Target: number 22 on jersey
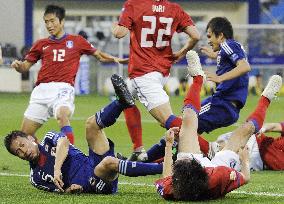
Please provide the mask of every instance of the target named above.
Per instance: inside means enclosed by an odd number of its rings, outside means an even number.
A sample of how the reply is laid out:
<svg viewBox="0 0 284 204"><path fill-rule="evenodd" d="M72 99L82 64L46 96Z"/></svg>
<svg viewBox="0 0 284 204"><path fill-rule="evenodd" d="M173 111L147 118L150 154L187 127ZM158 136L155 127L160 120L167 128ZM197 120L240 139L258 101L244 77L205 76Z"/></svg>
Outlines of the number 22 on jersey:
<svg viewBox="0 0 284 204"><path fill-rule="evenodd" d="M53 49L53 55L54 53L53 57L53 61L63 62L64 60L65 54L65 50L63 49L58 49L60 50Z"/></svg>
<svg viewBox="0 0 284 204"><path fill-rule="evenodd" d="M152 41L147 41L147 35L151 35L155 34L156 29L157 25L156 26L157 18L158 17L152 16L143 16L143 21L146 21L151 23L151 27L149 28L142 28L141 33L141 47L152 47L154 46L154 42ZM159 17L158 18L159 22L165 24L166 24L166 29L158 29L158 33L155 45L156 48L162 47L169 46L169 41L163 41L163 36L166 35L171 35L171 28L173 20L173 18Z"/></svg>

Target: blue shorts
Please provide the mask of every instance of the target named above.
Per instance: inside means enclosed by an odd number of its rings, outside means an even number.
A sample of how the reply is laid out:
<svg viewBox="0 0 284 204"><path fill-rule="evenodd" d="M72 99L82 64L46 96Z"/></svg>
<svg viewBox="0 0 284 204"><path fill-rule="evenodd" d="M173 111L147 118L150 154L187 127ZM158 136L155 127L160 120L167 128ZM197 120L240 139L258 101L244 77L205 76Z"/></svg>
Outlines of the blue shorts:
<svg viewBox="0 0 284 204"><path fill-rule="evenodd" d="M99 155L95 153L92 149L89 149L89 154L88 159L76 173L77 174L72 177L72 184L77 184L83 186L83 191L88 193L107 194L112 194L117 192L118 180L118 178L111 182L107 182L103 180L94 174L94 170L95 168L105 157L110 156L115 157L114 150L114 143L109 139L108 138L110 149L103 155Z"/></svg>
<svg viewBox="0 0 284 204"><path fill-rule="evenodd" d="M201 109L199 114L198 123L198 134L202 134L204 132L208 133L216 129L221 127L225 127L231 125L237 121L239 117L239 115L240 109L234 106L231 101L227 101L218 97L212 97L212 96L203 100L201 104Z"/></svg>

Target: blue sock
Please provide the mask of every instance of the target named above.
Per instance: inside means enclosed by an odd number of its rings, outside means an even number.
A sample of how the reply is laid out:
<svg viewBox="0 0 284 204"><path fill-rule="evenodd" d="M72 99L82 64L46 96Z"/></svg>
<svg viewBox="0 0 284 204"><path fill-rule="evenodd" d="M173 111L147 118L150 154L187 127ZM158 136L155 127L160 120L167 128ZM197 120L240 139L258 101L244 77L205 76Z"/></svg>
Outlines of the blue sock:
<svg viewBox="0 0 284 204"><path fill-rule="evenodd" d="M166 143L164 138L162 138L159 143L152 146L147 152L148 159L147 162L152 162L161 158L164 157L165 153L165 149Z"/></svg>
<svg viewBox="0 0 284 204"><path fill-rule="evenodd" d="M101 110L96 113L96 121L97 123L101 128L108 127L114 124L121 113L124 109L125 108L123 104L119 103L119 101L117 100L115 100L105 107L101 109Z"/></svg>
<svg viewBox="0 0 284 204"><path fill-rule="evenodd" d="M132 177L143 176L150 175L161 174L163 170L163 164L151 163L134 162L125 160L120 160L119 162L119 166L118 170L120 174Z"/></svg>

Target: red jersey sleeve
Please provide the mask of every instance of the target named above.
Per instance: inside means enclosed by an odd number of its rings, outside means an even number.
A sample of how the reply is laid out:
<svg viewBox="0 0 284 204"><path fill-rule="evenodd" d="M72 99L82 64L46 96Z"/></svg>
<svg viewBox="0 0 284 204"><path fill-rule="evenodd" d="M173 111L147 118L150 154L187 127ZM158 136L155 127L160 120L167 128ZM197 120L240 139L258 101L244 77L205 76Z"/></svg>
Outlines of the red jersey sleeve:
<svg viewBox="0 0 284 204"><path fill-rule="evenodd" d="M281 136L284 136L284 121L280 123L281 125L282 131L281 132Z"/></svg>
<svg viewBox="0 0 284 204"><path fill-rule="evenodd" d="M209 192L210 198L217 198L225 196L225 195L231 191L236 189L245 184L245 182L244 178L242 174L231 168L223 166L217 166L219 167L211 168L206 168L209 178L208 182L209 188ZM229 179L231 174L235 174L235 179L233 180Z"/></svg>
<svg viewBox="0 0 284 204"><path fill-rule="evenodd" d="M121 16L120 14L118 25L123 26L129 29L130 30L131 30L133 19L133 7L130 3L129 1L126 1L123 6Z"/></svg>
<svg viewBox="0 0 284 204"><path fill-rule="evenodd" d="M26 60L30 62L36 63L41 57L42 53L42 44L40 40L36 41L28 53L25 57L25 61Z"/></svg>
<svg viewBox="0 0 284 204"><path fill-rule="evenodd" d="M78 36L78 40L80 47L80 52L83 56L83 54L90 55L91 55L95 52L96 52L97 49L96 48L95 49L93 45L81 36Z"/></svg>
<svg viewBox="0 0 284 204"><path fill-rule="evenodd" d="M168 200L172 200L174 199L173 195L172 182L172 176L169 176L165 178L162 178L156 181L155 184L157 191L157 193L165 199Z"/></svg>
<svg viewBox="0 0 284 204"><path fill-rule="evenodd" d="M193 26L195 25L191 17L178 5L178 10L179 10L178 12L179 16L178 14L179 22L180 22L177 28L177 31L178 33L183 32L184 28L188 26Z"/></svg>

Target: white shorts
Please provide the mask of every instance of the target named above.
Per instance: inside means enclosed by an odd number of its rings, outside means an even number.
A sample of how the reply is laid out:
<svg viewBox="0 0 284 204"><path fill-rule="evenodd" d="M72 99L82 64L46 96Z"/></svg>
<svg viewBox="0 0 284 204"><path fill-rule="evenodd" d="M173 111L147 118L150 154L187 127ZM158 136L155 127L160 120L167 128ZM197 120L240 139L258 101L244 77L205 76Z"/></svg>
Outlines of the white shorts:
<svg viewBox="0 0 284 204"><path fill-rule="evenodd" d="M50 82L48 83L42 83L35 87L32 92L30 100L29 105L24 114L26 118L36 122L42 124L47 121L51 117L55 117L57 112L58 108L64 106L69 108L71 112L71 116L74 112L75 107L74 102L74 87L67 83L61 82Z"/></svg>
<svg viewBox="0 0 284 204"><path fill-rule="evenodd" d="M131 82L132 86L137 94L139 100L147 109L149 111L159 106L168 102L169 102L169 97L164 89L164 87L169 77L169 76L165 77L159 72L152 72L142 76L131 79Z"/></svg>
<svg viewBox="0 0 284 204"><path fill-rule="evenodd" d="M233 168L237 171L241 171L241 166L240 162L239 155L233 151L229 150L221 150L220 152L216 153L216 154L212 159L211 161L214 165L219 166L226 166L232 168Z"/></svg>
<svg viewBox="0 0 284 204"><path fill-rule="evenodd" d="M216 167L216 165L211 162L208 158L203 156L203 154L196 154L180 152L180 153L177 154L177 160L188 159L194 159L200 163L202 167Z"/></svg>

